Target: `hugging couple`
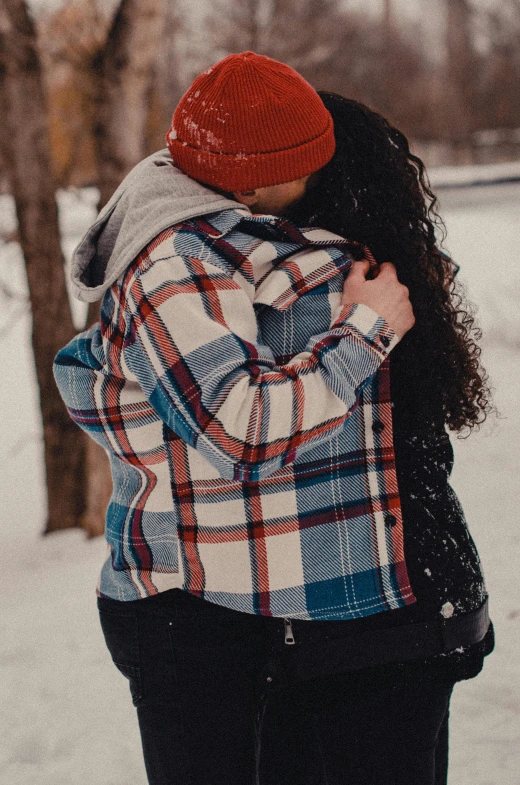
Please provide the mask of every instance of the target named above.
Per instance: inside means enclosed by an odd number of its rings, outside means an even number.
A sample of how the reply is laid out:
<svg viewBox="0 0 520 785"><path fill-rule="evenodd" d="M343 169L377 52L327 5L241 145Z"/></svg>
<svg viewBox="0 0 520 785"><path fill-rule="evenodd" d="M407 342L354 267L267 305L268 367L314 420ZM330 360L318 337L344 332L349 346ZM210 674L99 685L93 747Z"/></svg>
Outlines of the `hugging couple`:
<svg viewBox="0 0 520 785"><path fill-rule="evenodd" d="M76 250L72 270L76 295L84 301L102 300L100 321L63 348L55 360L55 376L71 417L109 453L114 487L106 518L107 555L97 589L101 626L115 666L127 677L137 712L149 785L347 785L442 785L447 782L449 701L455 682L476 676L494 644L480 562L459 503L448 482L454 458L447 431L473 427L490 409L471 320L453 294L456 266L436 245L434 203L422 162L411 153L404 135L362 104L329 92L317 92L290 67L251 51L227 57L200 75L177 104L165 149L141 162L124 180Z"/></svg>

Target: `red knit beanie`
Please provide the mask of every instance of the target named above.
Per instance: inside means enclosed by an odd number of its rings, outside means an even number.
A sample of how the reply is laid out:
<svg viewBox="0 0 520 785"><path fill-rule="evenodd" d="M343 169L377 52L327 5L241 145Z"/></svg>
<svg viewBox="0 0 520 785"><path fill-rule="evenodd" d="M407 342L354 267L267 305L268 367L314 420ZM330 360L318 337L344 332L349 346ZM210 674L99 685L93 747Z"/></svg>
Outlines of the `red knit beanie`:
<svg viewBox="0 0 520 785"><path fill-rule="evenodd" d="M226 191L243 191L297 180L323 167L333 157L335 146L332 117L314 89L292 68L270 58L250 52L230 55L198 76L178 104L166 139L169 150L175 164L188 175L204 183Z"/></svg>

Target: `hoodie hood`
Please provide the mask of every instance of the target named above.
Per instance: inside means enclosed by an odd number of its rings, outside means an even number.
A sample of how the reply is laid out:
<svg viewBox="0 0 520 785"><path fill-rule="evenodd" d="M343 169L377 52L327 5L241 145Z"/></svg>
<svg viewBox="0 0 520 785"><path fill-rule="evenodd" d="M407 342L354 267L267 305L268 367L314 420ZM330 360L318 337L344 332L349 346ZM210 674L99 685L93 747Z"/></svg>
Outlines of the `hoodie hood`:
<svg viewBox="0 0 520 785"><path fill-rule="evenodd" d="M170 227L184 220L225 210L238 209L249 212L241 203L233 201L211 190L192 179L175 167L168 151L165 149L146 158L135 167L122 182L74 251L71 269L73 293L79 300L91 302L101 299L106 291L156 236Z"/></svg>

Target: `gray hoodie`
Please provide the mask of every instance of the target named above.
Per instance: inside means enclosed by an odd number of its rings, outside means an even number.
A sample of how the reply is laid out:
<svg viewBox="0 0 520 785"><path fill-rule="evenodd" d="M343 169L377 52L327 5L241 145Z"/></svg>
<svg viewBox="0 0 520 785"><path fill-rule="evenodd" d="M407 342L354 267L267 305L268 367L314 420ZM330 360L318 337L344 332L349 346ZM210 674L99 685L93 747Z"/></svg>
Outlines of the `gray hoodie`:
<svg viewBox="0 0 520 785"><path fill-rule="evenodd" d="M121 275L147 245L164 230L184 220L225 210L238 208L248 211L242 204L231 200L211 190L190 178L174 166L168 150L164 149L146 158L135 167L122 182L81 241L73 254L71 273L74 295L82 301L91 302L101 299L105 292Z"/></svg>

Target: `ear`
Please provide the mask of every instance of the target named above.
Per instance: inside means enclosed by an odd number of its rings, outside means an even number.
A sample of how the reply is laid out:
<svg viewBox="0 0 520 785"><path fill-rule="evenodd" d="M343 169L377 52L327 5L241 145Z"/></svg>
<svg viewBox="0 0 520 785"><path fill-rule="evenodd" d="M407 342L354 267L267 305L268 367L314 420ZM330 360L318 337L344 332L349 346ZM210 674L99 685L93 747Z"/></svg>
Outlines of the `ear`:
<svg viewBox="0 0 520 785"><path fill-rule="evenodd" d="M255 190L240 192L233 192L233 196L235 200L249 207L253 206L257 202L258 198L258 191L256 188Z"/></svg>

